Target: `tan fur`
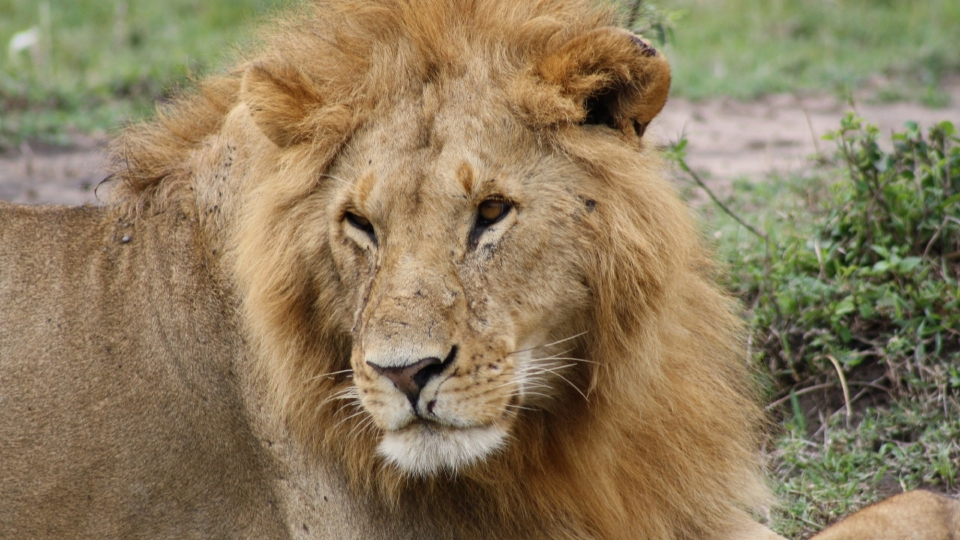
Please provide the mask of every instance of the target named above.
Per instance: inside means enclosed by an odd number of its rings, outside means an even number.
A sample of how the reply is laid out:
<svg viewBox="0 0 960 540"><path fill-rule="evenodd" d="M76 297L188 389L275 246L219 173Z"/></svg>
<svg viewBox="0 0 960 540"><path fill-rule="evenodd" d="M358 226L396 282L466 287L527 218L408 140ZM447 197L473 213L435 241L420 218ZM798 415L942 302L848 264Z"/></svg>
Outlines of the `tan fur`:
<svg viewBox="0 0 960 540"><path fill-rule="evenodd" d="M26 210L0 206L0 274L0 374L16 391L0 397L0 433L1 485L16 485L15 496L0 498L0 523L14 523L5 537L42 536L182 536L367 538L763 538L773 535L747 517L769 501L758 463L758 435L763 419L751 392L734 304L712 283L712 267L685 208L661 176L659 158L640 137L667 98L670 70L663 56L621 29L609 13L575 0L337 1L312 4L274 25L261 50L228 75L208 80L147 124L129 129L113 147L111 206L98 210ZM381 442L393 435L430 446L433 437L456 437L473 451L433 461L426 475L387 458ZM451 361L413 404L371 364L398 366L433 357ZM508 200L512 206L501 222L476 235L477 209L486 200ZM114 363L157 372L136 385L111 370ZM68 249L56 273L37 272L41 260ZM351 223L348 214L369 220L376 239ZM409 413L432 402L427 424ZM122 347L102 347L90 335L109 336ZM57 429L69 423L63 446Z"/></svg>

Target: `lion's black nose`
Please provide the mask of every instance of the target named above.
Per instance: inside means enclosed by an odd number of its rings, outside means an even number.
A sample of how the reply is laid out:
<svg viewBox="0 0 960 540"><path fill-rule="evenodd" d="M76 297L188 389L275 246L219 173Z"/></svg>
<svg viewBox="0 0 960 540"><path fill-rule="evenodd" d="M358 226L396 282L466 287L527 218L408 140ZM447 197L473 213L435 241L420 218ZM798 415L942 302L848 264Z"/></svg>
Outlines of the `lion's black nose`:
<svg viewBox="0 0 960 540"><path fill-rule="evenodd" d="M412 364L401 366L381 366L369 361L366 363L380 374L392 381L396 387L408 397L415 410L417 400L422 389L431 379L442 372L453 361L458 348L454 346L446 358L442 360L435 357L424 358Z"/></svg>

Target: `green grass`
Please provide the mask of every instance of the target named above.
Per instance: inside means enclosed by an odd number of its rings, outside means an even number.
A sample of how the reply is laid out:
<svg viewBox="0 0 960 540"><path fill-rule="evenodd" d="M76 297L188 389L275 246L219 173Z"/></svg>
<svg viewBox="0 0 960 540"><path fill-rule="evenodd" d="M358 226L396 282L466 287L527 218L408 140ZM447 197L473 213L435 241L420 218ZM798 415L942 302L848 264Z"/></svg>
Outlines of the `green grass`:
<svg viewBox="0 0 960 540"><path fill-rule="evenodd" d="M925 132L913 124L892 137L893 151L882 150L876 129L848 116L832 138L839 148L836 160L799 176L735 182L726 205L733 215L712 204L701 209L704 221L727 268L727 286L743 300L752 329L751 350L779 427L771 440L771 467L782 506L774 512L774 527L790 537L805 536L845 514L900 491L922 487L957 495L960 465L960 262L960 142L952 124L945 122ZM672 151L682 166L685 147L682 141Z"/></svg>
<svg viewBox="0 0 960 540"><path fill-rule="evenodd" d="M37 46L19 53L0 55L0 145L24 138L63 140L73 131L88 132L112 129L129 119L135 119L151 112L156 102L192 76L199 76L229 56L234 44L244 40L255 17L289 0L171 0L163 3L146 0L0 0L0 39L5 51L15 33L38 28L41 36Z"/></svg>
<svg viewBox="0 0 960 540"><path fill-rule="evenodd" d="M773 475L778 479L775 488L781 504L774 512L772 526L789 538L805 538L823 527L867 505L897 493L921 487L957 495L957 475L960 470L960 422L956 421L957 406L951 406L948 415L931 403L925 406L907 401L897 401L888 407L864 409L859 420L847 428L842 414L834 414L813 434L807 433L790 419L785 424L786 433L777 438L772 461Z"/></svg>
<svg viewBox="0 0 960 540"><path fill-rule="evenodd" d="M803 90L835 90L843 94L866 83L872 77L880 75L887 80L880 87L880 99L901 99L916 96L932 105L943 104L947 96L938 87L944 75L960 71L960 2L949 0L655 0L646 2L669 12L680 12L665 50L673 66L675 94L697 99L721 95L747 99L770 93Z"/></svg>

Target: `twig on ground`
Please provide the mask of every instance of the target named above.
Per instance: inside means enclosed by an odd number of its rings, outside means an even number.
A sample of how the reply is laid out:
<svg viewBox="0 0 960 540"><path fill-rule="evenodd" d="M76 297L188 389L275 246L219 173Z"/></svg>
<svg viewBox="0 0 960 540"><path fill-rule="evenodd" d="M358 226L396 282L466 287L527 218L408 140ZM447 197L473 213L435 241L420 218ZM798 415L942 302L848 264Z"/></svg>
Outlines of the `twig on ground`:
<svg viewBox="0 0 960 540"><path fill-rule="evenodd" d="M683 158L679 156L675 159L681 169L689 175L700 188L704 190L713 202L724 212L753 234L768 244L769 240L768 236L764 234L746 222L722 202L719 199L715 194L703 181L695 171L693 171Z"/></svg>
<svg viewBox="0 0 960 540"><path fill-rule="evenodd" d="M773 402L766 406L765 410L769 411L785 403L790 400L792 395L799 396L816 391L833 387L835 383L829 382L808 387L794 392Z"/></svg>
<svg viewBox="0 0 960 540"><path fill-rule="evenodd" d="M849 391L847 383L841 367L838 361L832 355L825 355L826 358L831 361L835 368L841 383L846 409L846 427L850 429L852 411Z"/></svg>

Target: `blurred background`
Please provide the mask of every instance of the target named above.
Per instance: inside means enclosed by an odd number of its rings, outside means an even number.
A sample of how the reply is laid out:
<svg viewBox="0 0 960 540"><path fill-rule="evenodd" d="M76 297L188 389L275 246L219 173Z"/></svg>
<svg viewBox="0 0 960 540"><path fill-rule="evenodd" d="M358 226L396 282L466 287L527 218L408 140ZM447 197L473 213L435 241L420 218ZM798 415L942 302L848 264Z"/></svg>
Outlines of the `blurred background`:
<svg viewBox="0 0 960 540"><path fill-rule="evenodd" d="M774 93L802 91L826 91L842 98L860 89L872 90L870 98L881 102L915 101L934 108L948 105L951 94L944 88L960 71L960 2L949 0L668 0L642 3L637 26L666 49L674 70L674 95L699 100L721 97L751 99ZM232 48L244 42L255 19L294 2L290 0L176 0L160 3L143 0L0 0L0 41L8 46L0 62L0 143L10 146L26 136L55 140L63 133L104 131L151 111L154 103L191 76L201 75L229 58Z"/></svg>
<svg viewBox="0 0 960 540"><path fill-rule="evenodd" d="M742 303L751 332L744 358L753 365L773 426L763 451L781 503L765 518L785 536L806 536L847 513L888 495L920 487L957 496L960 459L960 148L955 125L960 124L960 0L619 0L625 20L666 52L675 75L670 102L648 133L669 159L676 189L690 202L722 264L718 277ZM296 3L289 0L0 0L0 147L0 198L25 203L96 204L103 145L127 123L144 119L191 80L220 69L251 41L257 20Z"/></svg>

